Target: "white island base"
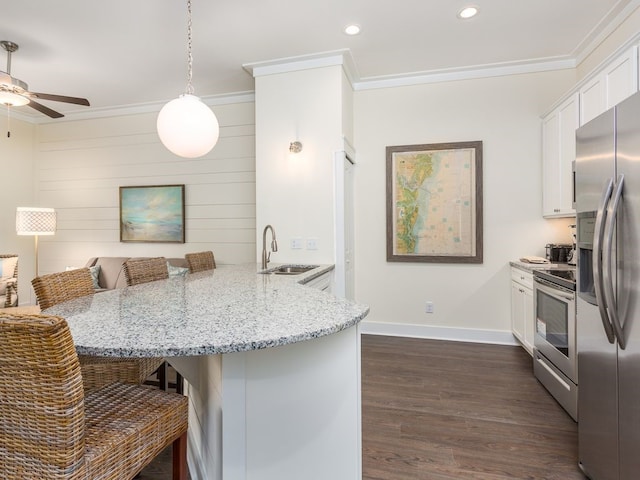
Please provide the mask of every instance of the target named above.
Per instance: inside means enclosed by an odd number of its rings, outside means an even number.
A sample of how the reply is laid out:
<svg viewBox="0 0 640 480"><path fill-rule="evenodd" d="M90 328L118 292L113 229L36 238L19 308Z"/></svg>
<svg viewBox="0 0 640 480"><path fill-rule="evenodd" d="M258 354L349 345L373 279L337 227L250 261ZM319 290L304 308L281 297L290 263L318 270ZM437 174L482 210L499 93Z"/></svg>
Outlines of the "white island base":
<svg viewBox="0 0 640 480"><path fill-rule="evenodd" d="M360 334L357 324L337 333L288 345L251 351L194 357L169 358L170 362L186 379L185 391L190 400L188 446L188 459L191 478L197 480L361 480Z"/></svg>

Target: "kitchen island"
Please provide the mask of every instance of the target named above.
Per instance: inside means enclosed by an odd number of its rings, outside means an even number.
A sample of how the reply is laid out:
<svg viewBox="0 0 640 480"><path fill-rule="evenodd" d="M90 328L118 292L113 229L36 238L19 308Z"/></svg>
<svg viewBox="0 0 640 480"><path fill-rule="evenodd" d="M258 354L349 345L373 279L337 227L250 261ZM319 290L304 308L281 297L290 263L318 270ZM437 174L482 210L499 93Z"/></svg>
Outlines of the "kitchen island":
<svg viewBox="0 0 640 480"><path fill-rule="evenodd" d="M188 457L191 476L193 480L310 479L361 479L360 396L360 345L358 323L368 314L368 307L343 300L301 284L331 270L332 266L322 266L300 275L286 276L259 273L255 265L219 267L215 270L106 292L57 305L43 312L62 316L67 319L79 354L121 357L165 356L187 381L185 391L190 400Z"/></svg>

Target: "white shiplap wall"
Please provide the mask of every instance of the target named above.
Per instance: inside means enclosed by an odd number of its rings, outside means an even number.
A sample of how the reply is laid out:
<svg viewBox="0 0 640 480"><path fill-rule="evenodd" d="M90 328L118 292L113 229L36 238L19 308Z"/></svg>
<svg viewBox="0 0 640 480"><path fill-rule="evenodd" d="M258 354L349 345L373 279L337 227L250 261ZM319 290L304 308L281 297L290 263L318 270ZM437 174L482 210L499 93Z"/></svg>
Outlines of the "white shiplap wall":
<svg viewBox="0 0 640 480"><path fill-rule="evenodd" d="M218 264L255 262L255 118L253 101L212 107L221 125L219 142L210 153L200 159L182 159L167 151L159 141L155 130L156 113L145 113L87 120L45 123L39 126L35 158L37 205L53 207L58 211L58 230L56 236L40 238L40 274L59 271L69 265L82 266L92 256L152 256L181 257L189 251L213 250ZM119 238L119 186L159 184L185 184L186 244L120 243Z"/></svg>

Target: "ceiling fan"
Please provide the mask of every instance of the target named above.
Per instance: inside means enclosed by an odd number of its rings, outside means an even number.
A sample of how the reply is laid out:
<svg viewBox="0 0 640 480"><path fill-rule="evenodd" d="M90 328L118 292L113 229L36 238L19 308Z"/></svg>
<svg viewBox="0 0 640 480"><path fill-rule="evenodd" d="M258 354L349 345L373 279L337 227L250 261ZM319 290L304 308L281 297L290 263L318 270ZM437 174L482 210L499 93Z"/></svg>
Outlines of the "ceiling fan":
<svg viewBox="0 0 640 480"><path fill-rule="evenodd" d="M11 76L11 54L19 49L18 45L14 42L3 40L0 45L7 53L7 68L6 72L0 71L0 103L12 107L21 106L26 105L52 118L59 118L64 116L64 115L46 106L36 102L35 99L49 100L80 105L89 106L89 100L82 98L42 93L30 92L26 83L17 78Z"/></svg>

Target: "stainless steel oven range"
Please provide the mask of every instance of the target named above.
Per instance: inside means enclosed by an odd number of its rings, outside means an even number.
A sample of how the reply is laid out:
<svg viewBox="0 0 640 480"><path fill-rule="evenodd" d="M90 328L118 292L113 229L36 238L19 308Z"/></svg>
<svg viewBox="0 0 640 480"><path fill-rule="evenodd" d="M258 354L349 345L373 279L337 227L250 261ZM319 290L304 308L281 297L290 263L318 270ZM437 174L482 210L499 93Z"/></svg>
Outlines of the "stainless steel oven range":
<svg viewBox="0 0 640 480"><path fill-rule="evenodd" d="M565 410L577 421L577 406L578 384L577 357L576 350L575 269L546 269L534 271L534 314L535 324L534 347L534 374L538 379Z"/></svg>

